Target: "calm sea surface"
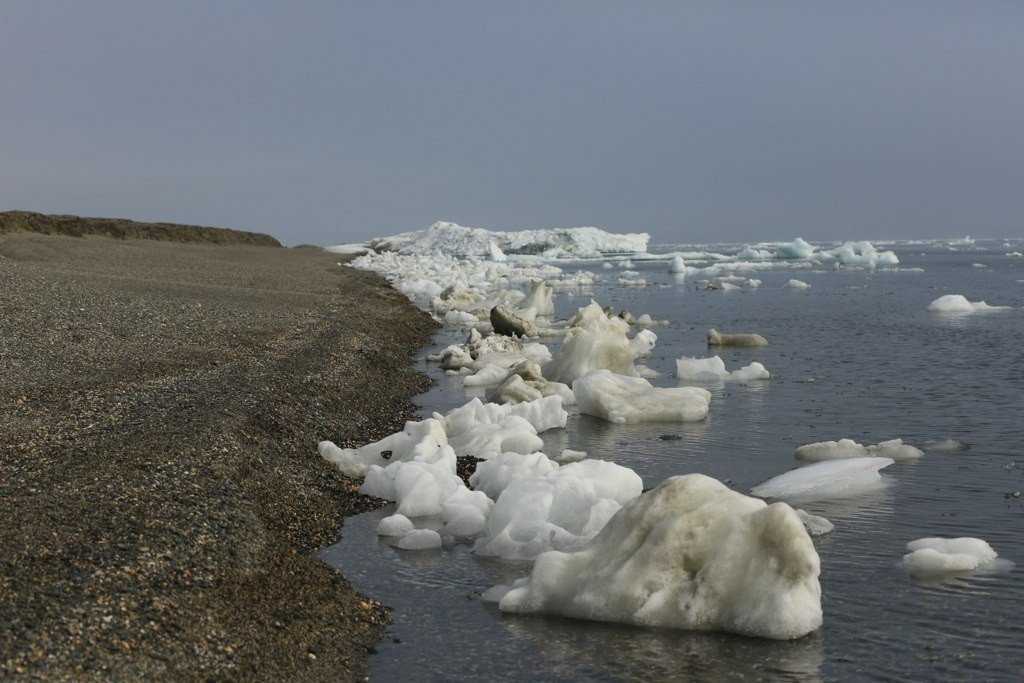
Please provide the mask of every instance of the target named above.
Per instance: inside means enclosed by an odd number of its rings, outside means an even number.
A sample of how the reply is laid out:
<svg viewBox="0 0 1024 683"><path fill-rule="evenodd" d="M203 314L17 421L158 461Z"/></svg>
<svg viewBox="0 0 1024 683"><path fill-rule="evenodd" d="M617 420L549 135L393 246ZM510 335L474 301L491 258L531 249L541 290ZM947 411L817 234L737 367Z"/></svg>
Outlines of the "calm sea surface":
<svg viewBox="0 0 1024 683"><path fill-rule="evenodd" d="M837 503L810 503L803 508L832 520L836 531L814 541L822 560L824 626L818 633L794 642L649 629L543 617L504 615L478 595L488 587L526 574L530 566L476 558L466 545L432 552L399 552L375 536L375 525L392 507L346 520L340 542L322 554L360 590L394 608L394 623L370 665L375 680L766 680L1024 680L1024 495L1024 449L1024 259L1003 256L1007 249L995 244L963 253L918 246L896 248L902 267L925 271L764 271L754 274L764 285L753 292L697 291L694 278L676 280L664 262L634 264L650 284L645 289L615 286L618 271L586 263L606 281L585 292L559 293L555 301L560 319L594 298L601 303L672 322L655 330L659 342L648 364L664 374L654 384L674 387L674 358L710 355L704 341L707 328L764 334L771 344L761 349L724 349L719 352L730 370L757 359L769 369L773 379L753 384L712 386L712 409L707 422L687 425L614 425L586 416L572 415L566 429L544 434L549 456L569 447L634 468L650 488L669 476L698 472L713 476L744 492L764 480L794 467L793 449L805 443L849 437L867 444L898 437L917 445L945 438L961 439L970 449L952 453L927 452L923 459L883 470L889 484L883 491ZM910 579L899 564L907 540L932 536L981 536L1017 569L929 585ZM447 377L425 361L421 367L438 381L418 402L425 416L466 402L460 379ZM1015 307L1013 311L944 317L925 311L930 301L947 292ZM449 330L437 334L438 348L465 336ZM793 276L811 284L802 292L782 287Z"/></svg>

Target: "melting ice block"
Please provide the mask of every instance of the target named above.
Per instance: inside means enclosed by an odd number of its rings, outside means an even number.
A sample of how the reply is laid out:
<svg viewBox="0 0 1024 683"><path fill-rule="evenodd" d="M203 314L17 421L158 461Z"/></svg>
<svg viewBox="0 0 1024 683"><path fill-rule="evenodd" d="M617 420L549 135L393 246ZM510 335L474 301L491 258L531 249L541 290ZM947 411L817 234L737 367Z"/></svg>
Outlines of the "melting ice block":
<svg viewBox="0 0 1024 683"><path fill-rule="evenodd" d="M788 288L801 290L810 288L810 285L807 283L798 279L791 279L784 285Z"/></svg>
<svg viewBox="0 0 1024 683"><path fill-rule="evenodd" d="M996 562L998 555L994 549L982 539L966 537L956 538L939 538L935 537L918 539L907 544L907 548L910 552L903 556L903 565L911 575L921 578L936 578L944 575L966 573L992 565Z"/></svg>
<svg viewBox="0 0 1024 683"><path fill-rule="evenodd" d="M488 519L484 535L477 540L474 550L477 554L515 560L532 559L541 553L552 549L573 550L583 546L599 532L624 503L640 495L643 485L639 476L632 470L610 462L589 459L559 467L544 476L510 480L502 491Z"/></svg>
<svg viewBox="0 0 1024 683"><path fill-rule="evenodd" d="M707 417L711 396L707 390L695 387L667 388L656 388L643 378L615 374L607 370L598 370L578 379L572 385L580 412L617 423L662 422L683 422L700 421Z"/></svg>
<svg viewBox="0 0 1024 683"><path fill-rule="evenodd" d="M762 363L754 362L735 371L727 371L723 361L718 355L706 358L698 358L684 357L676 360L677 377L683 380L699 382L711 382L726 381L747 382L771 378L770 374Z"/></svg>
<svg viewBox="0 0 1024 683"><path fill-rule="evenodd" d="M756 496L796 502L847 498L876 490L885 485L879 473L880 470L894 463L890 457L855 457L818 463L790 471L766 481L752 489L751 493Z"/></svg>
<svg viewBox="0 0 1024 683"><path fill-rule="evenodd" d="M923 452L919 449L898 439L888 440L875 445L865 446L849 438L836 441L816 442L798 447L795 452L796 459L806 462L816 462L840 459L871 456L891 458L895 461L905 461L918 459L923 456Z"/></svg>
<svg viewBox="0 0 1024 683"><path fill-rule="evenodd" d="M928 307L928 311L939 313L972 313L1005 310L1010 307L1005 306L993 306L988 304L984 301L972 302L968 300L965 296L957 294L950 294L941 296L930 303Z"/></svg>
<svg viewBox="0 0 1024 683"><path fill-rule="evenodd" d="M385 466L391 461L409 461L421 456L433 458L439 449L448 445L444 424L435 418L416 422L406 422L403 431L391 435L381 440L356 449L343 449L328 441L321 441L318 446L319 454L338 468L343 474L355 478L364 477L370 465Z"/></svg>
<svg viewBox="0 0 1024 683"><path fill-rule="evenodd" d="M777 258L784 259L806 259L811 257L814 253L814 247L803 239L798 237L793 242L789 243L780 244L776 251Z"/></svg>
<svg viewBox="0 0 1024 683"><path fill-rule="evenodd" d="M595 301L588 306L581 308L573 319L561 347L553 360L544 367L544 375L547 379L571 385L576 379L596 370L606 369L619 374L633 376L637 374L634 365L634 350L627 336L629 324L617 315L609 317Z"/></svg>
<svg viewBox="0 0 1024 683"><path fill-rule="evenodd" d="M822 622L819 556L798 515L785 503L768 504L733 491L707 476L696 474L672 478L624 506L590 544L575 552L548 552L538 557L529 578L518 581L509 591L491 591L492 596L505 592L498 605L505 612L555 614L574 618L696 630L721 631L778 639L795 639L817 630Z"/></svg>

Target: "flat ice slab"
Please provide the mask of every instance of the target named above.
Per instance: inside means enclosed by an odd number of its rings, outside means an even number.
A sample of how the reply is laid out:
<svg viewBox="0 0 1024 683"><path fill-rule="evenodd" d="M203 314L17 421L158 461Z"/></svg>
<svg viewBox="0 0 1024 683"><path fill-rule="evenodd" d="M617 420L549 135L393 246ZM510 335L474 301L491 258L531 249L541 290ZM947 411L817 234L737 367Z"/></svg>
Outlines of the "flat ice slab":
<svg viewBox="0 0 1024 683"><path fill-rule="evenodd" d="M880 470L894 463L891 458L879 457L856 457L817 463L790 471L766 481L752 489L751 493L757 497L785 500L789 502L803 502L847 498L883 488L884 482L879 474Z"/></svg>

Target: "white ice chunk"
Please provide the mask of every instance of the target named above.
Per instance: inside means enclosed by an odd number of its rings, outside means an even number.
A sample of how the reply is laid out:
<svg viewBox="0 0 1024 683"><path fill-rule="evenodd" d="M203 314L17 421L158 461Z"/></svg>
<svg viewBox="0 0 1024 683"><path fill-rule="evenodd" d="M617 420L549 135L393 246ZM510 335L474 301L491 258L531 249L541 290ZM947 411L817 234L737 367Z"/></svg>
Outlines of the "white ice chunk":
<svg viewBox="0 0 1024 683"><path fill-rule="evenodd" d="M550 380L571 384L576 379L596 370L606 369L619 374L635 376L633 349L627 336L629 324L618 316L608 316L597 303L591 302L589 306L579 309L556 357L544 367L544 376Z"/></svg>
<svg viewBox="0 0 1024 683"><path fill-rule="evenodd" d="M816 536L828 534L834 530L834 525L826 518L808 513L802 509L795 510L808 532L812 536Z"/></svg>
<svg viewBox="0 0 1024 683"><path fill-rule="evenodd" d="M686 265L684 260L681 256L677 255L670 261L669 272L676 274L684 274L686 271Z"/></svg>
<svg viewBox="0 0 1024 683"><path fill-rule="evenodd" d="M557 456L553 459L560 464L566 464L579 461L587 458L588 454L584 451L567 449L563 449L560 455Z"/></svg>
<svg viewBox="0 0 1024 683"><path fill-rule="evenodd" d="M478 463L475 471L470 477L469 482L473 489L484 492L489 498L496 500L513 480L542 477L557 470L559 465L548 458L544 453L537 452L532 454L503 453L483 462Z"/></svg>
<svg viewBox="0 0 1024 683"><path fill-rule="evenodd" d="M784 259L806 259L811 257L814 252L814 247L804 240L798 237L792 242L779 245L776 251L777 258Z"/></svg>
<svg viewBox="0 0 1024 683"><path fill-rule="evenodd" d="M934 537L919 539L908 543L907 548L910 552L903 556L903 565L911 575L920 578L933 578L948 574L967 573L994 563L998 556L995 550L982 539L966 537L956 538L941 538Z"/></svg>
<svg viewBox="0 0 1024 683"><path fill-rule="evenodd" d="M795 452L795 457L799 460L806 462L815 462L849 458L873 456L890 458L897 462L913 460L922 457L923 452L910 444L906 444L899 438L878 443L880 444L866 446L848 438L837 441L816 442L798 447Z"/></svg>
<svg viewBox="0 0 1024 683"><path fill-rule="evenodd" d="M993 306L988 304L984 301L972 302L968 300L965 296L957 294L949 294L940 297L931 302L928 307L928 311L939 313L955 313L959 314L1004 310L1010 308L1005 306Z"/></svg>
<svg viewBox="0 0 1024 683"><path fill-rule="evenodd" d="M796 469L770 479L753 488L751 493L759 497L785 500L791 502L804 502L852 497L876 490L885 485L878 471L894 463L893 459L880 457L857 457L817 463Z"/></svg>
<svg viewBox="0 0 1024 683"><path fill-rule="evenodd" d="M406 550L423 550L440 548L442 545L442 540L438 532L430 529L416 529L402 537L396 544L398 548Z"/></svg>
<svg viewBox="0 0 1024 683"><path fill-rule="evenodd" d="M652 331L648 329L644 329L639 331L630 342L630 347L635 359L648 356L655 347L657 340L657 335Z"/></svg>
<svg viewBox="0 0 1024 683"><path fill-rule="evenodd" d="M319 442L318 451L322 457L335 465L345 475L356 478L362 478L371 465L386 466L389 462L412 460L419 456L433 458L439 449L448 445L444 424L434 418L417 422L407 422L402 432L395 433L377 442L355 449L342 449L329 441Z"/></svg>
<svg viewBox="0 0 1024 683"><path fill-rule="evenodd" d="M796 279L790 279L785 286L792 289L806 289L811 288L809 284L803 281Z"/></svg>
<svg viewBox="0 0 1024 683"><path fill-rule="evenodd" d="M569 550L581 547L597 534L624 503L640 495L643 482L636 473L629 469L610 462L589 459L563 466L543 477L512 480L501 493L488 520L485 534L477 540L474 550L478 554L513 559L532 559L542 552L553 549Z"/></svg>
<svg viewBox="0 0 1024 683"><path fill-rule="evenodd" d="M578 379L572 384L580 412L617 423L660 422L683 422L700 421L707 417L711 396L707 390L695 387L669 388L656 388L643 378L619 375L606 370L598 370Z"/></svg>
<svg viewBox="0 0 1024 683"><path fill-rule="evenodd" d="M413 523L405 516L401 514L394 514L380 520L376 530L377 534L383 536L401 537L409 533L415 528Z"/></svg>
<svg viewBox="0 0 1024 683"><path fill-rule="evenodd" d="M718 355L705 358L682 357L676 361L676 375L681 380L700 382L735 381L743 383L757 380L770 379L770 374L761 363L755 362L731 372L726 370L723 360Z"/></svg>
<svg viewBox="0 0 1024 683"><path fill-rule="evenodd" d="M820 562L812 542L796 513L785 503L770 505L730 490L712 478L697 474L670 478L656 488L627 504L589 545L575 552L549 552L538 557L528 580L519 582L501 597L499 608L507 612L555 614L574 618L696 630L721 631L778 639L795 639L818 629L822 622L819 579Z"/></svg>

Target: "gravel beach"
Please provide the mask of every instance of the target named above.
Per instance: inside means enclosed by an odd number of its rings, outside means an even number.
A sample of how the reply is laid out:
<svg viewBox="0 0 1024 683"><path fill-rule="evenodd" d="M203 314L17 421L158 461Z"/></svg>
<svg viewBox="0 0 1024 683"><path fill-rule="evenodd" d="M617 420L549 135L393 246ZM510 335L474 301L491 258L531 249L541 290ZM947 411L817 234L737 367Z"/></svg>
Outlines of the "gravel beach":
<svg viewBox="0 0 1024 683"><path fill-rule="evenodd" d="M377 276L338 265L339 257L319 250L62 236L15 232L0 235L0 500L0 677L89 680L194 679L346 680L360 677L388 614L380 604L356 594L343 578L314 558L315 550L335 540L343 516L375 504L318 457L315 444L326 437L341 445L357 445L395 431L413 410L408 398L425 388L426 378L412 369L410 360L436 326Z"/></svg>

